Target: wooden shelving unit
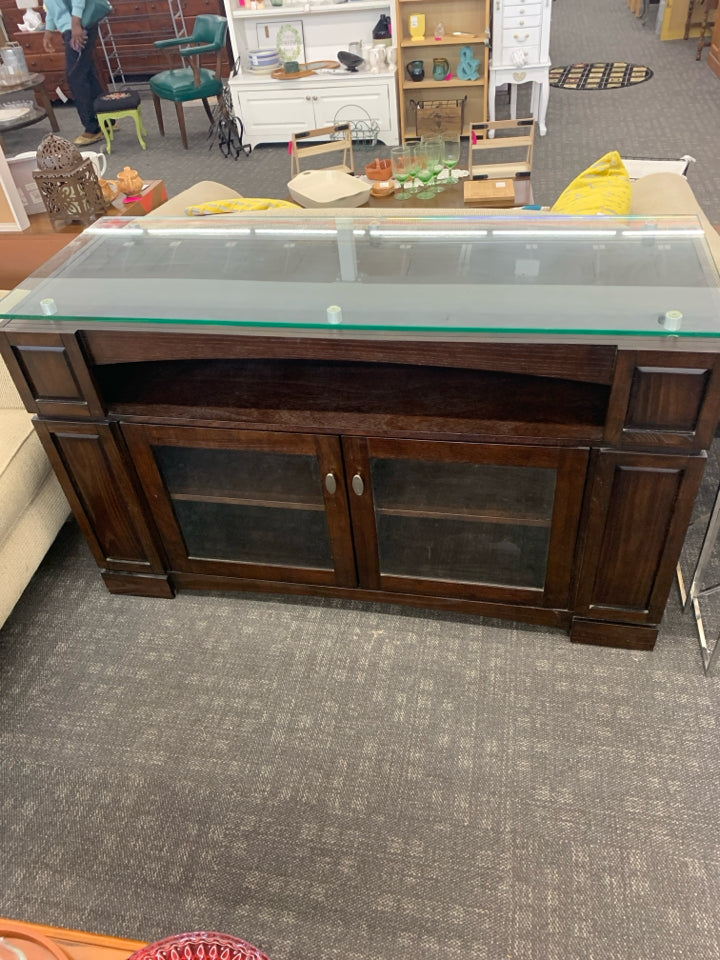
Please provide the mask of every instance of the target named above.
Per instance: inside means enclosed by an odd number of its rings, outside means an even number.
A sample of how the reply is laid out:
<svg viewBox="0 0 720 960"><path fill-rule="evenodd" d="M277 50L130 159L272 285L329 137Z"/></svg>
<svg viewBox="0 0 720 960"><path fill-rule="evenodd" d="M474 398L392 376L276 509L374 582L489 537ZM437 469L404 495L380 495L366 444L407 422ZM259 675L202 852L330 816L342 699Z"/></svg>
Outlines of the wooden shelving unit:
<svg viewBox="0 0 720 960"><path fill-rule="evenodd" d="M466 98L463 133L467 134L470 122L479 122L487 119L487 101L490 25L490 0L395 0L395 16L393 25L398 45L398 81L401 136L403 141L416 139L415 102L422 100L453 100ZM478 80L473 81L459 79L457 73L461 48L470 46L476 59L480 60ZM425 15L425 39L420 42L411 39L409 27L409 17L414 13ZM433 59L441 55L449 61L451 79L433 80ZM409 62L420 59L424 61L425 77L422 81L412 81L406 69ZM442 39L434 39L435 27L440 21L443 25L445 33Z"/></svg>

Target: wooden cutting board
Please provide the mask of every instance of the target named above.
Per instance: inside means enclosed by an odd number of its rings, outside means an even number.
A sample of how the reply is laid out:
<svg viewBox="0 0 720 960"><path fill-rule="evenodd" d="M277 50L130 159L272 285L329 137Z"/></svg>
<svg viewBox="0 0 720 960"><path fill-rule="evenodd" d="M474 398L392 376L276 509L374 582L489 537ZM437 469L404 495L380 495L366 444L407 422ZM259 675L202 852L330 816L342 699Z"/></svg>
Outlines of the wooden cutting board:
<svg viewBox="0 0 720 960"><path fill-rule="evenodd" d="M309 76L314 74L321 69L335 69L341 65L336 61L325 60L299 64L299 71L290 73L286 72L284 66L278 68L272 71L271 77L275 79L286 80L296 79Z"/></svg>

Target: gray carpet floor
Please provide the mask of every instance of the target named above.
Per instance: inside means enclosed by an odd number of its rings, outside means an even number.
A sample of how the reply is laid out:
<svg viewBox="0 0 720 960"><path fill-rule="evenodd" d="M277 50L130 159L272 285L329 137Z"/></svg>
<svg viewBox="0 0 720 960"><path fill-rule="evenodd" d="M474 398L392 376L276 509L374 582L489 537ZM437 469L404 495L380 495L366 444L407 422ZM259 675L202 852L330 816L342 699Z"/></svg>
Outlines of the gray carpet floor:
<svg viewBox="0 0 720 960"><path fill-rule="evenodd" d="M66 525L12 615L0 630L1 857L0 915L151 940L182 930L218 929L247 938L278 960L411 960L421 957L484 960L720 960L718 797L720 790L720 674L704 677L693 626L673 593L654 653L573 646L562 632L427 611L310 598L184 593L171 602L108 595L75 522ZM714 221L720 222L717 151L720 80L694 58L694 43L664 44L631 16L623 0L556 0L553 62L627 58L656 70L652 81L618 93L551 91L548 133L537 156L539 200L551 200L568 178L609 147L641 156L694 155L690 180ZM134 150L131 133L117 137L110 170L131 163L181 189L199 177L213 177L255 196L281 188L288 162L284 148L262 148L234 163L207 149L201 117L188 153L150 129L149 152ZM706 509L719 473L714 465L697 513ZM60 121L69 134L77 128L69 108ZM689 537L687 564L698 542Z"/></svg>

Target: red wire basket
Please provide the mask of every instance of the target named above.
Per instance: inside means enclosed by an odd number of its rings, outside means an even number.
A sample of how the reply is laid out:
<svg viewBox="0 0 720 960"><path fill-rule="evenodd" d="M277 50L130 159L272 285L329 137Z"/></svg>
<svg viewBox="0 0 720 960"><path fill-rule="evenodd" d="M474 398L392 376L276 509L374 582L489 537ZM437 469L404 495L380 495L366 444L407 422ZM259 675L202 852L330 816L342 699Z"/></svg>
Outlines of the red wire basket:
<svg viewBox="0 0 720 960"><path fill-rule="evenodd" d="M133 954L128 960L269 960L269 958L256 947L244 940L227 934L200 931L173 935L146 946Z"/></svg>

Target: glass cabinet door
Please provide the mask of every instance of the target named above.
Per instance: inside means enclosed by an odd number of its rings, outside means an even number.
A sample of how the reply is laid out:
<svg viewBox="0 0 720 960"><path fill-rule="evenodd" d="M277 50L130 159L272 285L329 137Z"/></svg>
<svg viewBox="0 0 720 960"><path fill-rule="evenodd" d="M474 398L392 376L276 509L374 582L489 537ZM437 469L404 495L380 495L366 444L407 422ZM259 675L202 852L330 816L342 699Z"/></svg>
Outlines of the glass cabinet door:
<svg viewBox="0 0 720 960"><path fill-rule="evenodd" d="M352 586L356 581L340 447L339 438L307 435L292 435L247 431L131 425L122 428L135 460L174 570Z"/></svg>
<svg viewBox="0 0 720 960"><path fill-rule="evenodd" d="M363 555L358 557L361 583L375 588L562 606L567 604L573 550L567 544L575 544L588 451L424 441L345 440L346 469L351 481L350 499L354 525L363 529Z"/></svg>

